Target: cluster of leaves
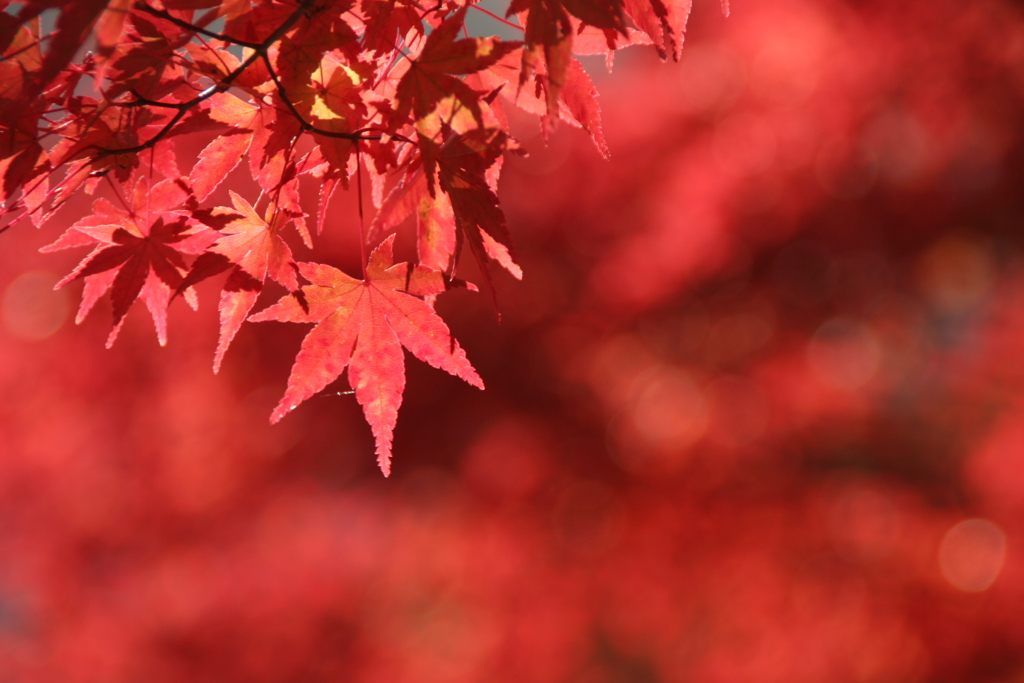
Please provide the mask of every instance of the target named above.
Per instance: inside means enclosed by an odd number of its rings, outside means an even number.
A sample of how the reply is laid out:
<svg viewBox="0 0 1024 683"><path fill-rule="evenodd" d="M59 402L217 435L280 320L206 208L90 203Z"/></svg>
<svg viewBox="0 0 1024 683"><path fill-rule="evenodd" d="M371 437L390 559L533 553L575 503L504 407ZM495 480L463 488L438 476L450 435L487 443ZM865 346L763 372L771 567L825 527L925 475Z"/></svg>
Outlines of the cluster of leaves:
<svg viewBox="0 0 1024 683"><path fill-rule="evenodd" d="M679 56L690 0L514 0L503 18L471 3L444 0L434 5L407 0L74 0L67 2L0 3L0 206L9 226L26 218L40 226L78 190L92 194L106 183L109 196L96 199L92 210L45 250L88 247L93 249L61 284L81 279L85 285L78 321L109 291L114 319L108 346L114 342L130 307L140 299L151 313L161 345L166 342L166 309L179 294L195 308L194 284L226 272L220 303L221 330L214 361L215 372L244 320L318 323L302 345L274 422L349 369L350 383L376 438L379 467L389 473L393 430L404 386L403 345L418 358L482 388L482 382L432 306L437 295L454 286L475 287L456 276L463 246L467 244L488 287L492 263L521 278L496 192L504 153L520 151L503 111L507 103L539 116L545 130L559 120L586 129L606 156L595 89L574 54L608 54L631 44L653 44L663 58ZM325 227L327 206L339 185L346 189L355 177L362 225L362 182L367 177L378 214L359 237L364 256L361 280L324 264L294 262L288 230L309 248ZM247 199L232 191L231 206L207 206L214 189L245 158L260 195ZM522 42L469 36L465 18L475 9L523 32ZM414 214L419 264L393 264L391 235ZM181 135L199 133L210 139L189 170L179 167L173 143ZM268 278L288 290L279 303L252 317L250 313ZM319 184L319 208L311 214L301 205L299 183L304 176ZM43 28L46 10L60 10L52 32Z"/></svg>
<svg viewBox="0 0 1024 683"><path fill-rule="evenodd" d="M209 373L214 313L172 315L173 344L157 350L142 314L125 325L115 355L102 350L107 314L80 330L61 325L71 286L52 293L54 256L30 251L49 240L36 230L11 230L0 254L0 666L0 679L23 682L412 683L754 682L1018 683L1024 679L1024 127L1024 6L1011 0L750 0L727 22L712 11L692 17L682 64L659 67L646 49L602 87L602 112L615 163L600 164L585 134L554 135L548 148L504 164L501 194L518 250L526 277L502 294L502 325L483 325L484 305L448 307L465 292L440 297L438 307L488 384L480 393L421 364L410 365L395 450L414 451L382 486L361 411L350 395L311 400L275 426L267 424L305 325L257 325L234 341L220 378ZM358 243L345 239L343 265L356 277ZM400 233L395 254L412 242ZM80 195L64 211L88 205Z"/></svg>

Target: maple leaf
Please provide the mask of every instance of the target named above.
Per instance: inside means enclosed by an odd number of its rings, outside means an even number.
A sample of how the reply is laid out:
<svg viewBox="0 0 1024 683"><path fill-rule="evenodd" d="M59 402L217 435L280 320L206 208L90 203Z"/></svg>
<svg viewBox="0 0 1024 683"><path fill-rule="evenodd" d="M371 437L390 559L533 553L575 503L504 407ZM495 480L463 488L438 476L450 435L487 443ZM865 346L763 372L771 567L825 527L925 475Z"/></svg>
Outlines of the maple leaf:
<svg viewBox="0 0 1024 683"><path fill-rule="evenodd" d="M497 309L496 293L491 280L489 261L495 261L517 279L522 279L522 270L515 261L505 220L496 192L503 151L518 152L518 146L502 131L496 128L472 128L461 134L450 129L444 146L426 137L420 137L420 159L411 164L406 174L383 202L371 226L370 237L375 239L393 229L412 213L416 215L417 245L420 263L448 273L453 272L462 244L468 243ZM489 119L498 123L493 115Z"/></svg>
<svg viewBox="0 0 1024 683"><path fill-rule="evenodd" d="M577 60L570 57L566 68L565 79L558 95L557 112L558 117L573 126L582 128L587 131L603 156L609 157L610 153L602 131L600 107L597 102L597 91L586 72ZM521 56L513 52L473 77L480 79L483 88L496 89L512 83L517 78L520 71L517 63L521 60ZM515 93L506 88L500 90L503 97L525 111L547 118L551 115L549 103L528 88ZM542 119L542 130L547 131L546 122ZM534 77L544 77L543 71Z"/></svg>
<svg viewBox="0 0 1024 683"><path fill-rule="evenodd" d="M371 240L390 231L412 214L416 217L417 248L420 264L448 273L453 267L452 259L458 250L457 231L461 231L462 238L469 243L487 284L492 285L486 259L494 260L517 279L522 279L522 271L512 258L504 216L499 207L494 187L486 176L483 184L460 179L459 152L467 149L466 145L454 142L438 154L439 165L445 175L441 191L431 192L422 168L414 169L396 185L383 203L371 226L369 236ZM470 150L470 154L476 155L476 150Z"/></svg>
<svg viewBox="0 0 1024 683"><path fill-rule="evenodd" d="M450 261L456 250L456 231L455 220L450 200L442 193L435 192L433 197L429 191L426 178L421 167L406 175L392 190L384 201L370 228L368 239L372 241L394 229L410 215L416 215L417 250L420 264L446 273L450 268Z"/></svg>
<svg viewBox="0 0 1024 683"><path fill-rule="evenodd" d="M515 262L504 214L499 205L498 197L488 182L486 172L500 157L503 150L511 147L511 142L505 132L495 129L476 129L465 134L452 137L440 150L436 150L432 162L436 163L440 188L449 199L457 228L470 247L480 266L482 275L493 296L494 292L487 264L489 259L495 260L518 279L522 278L522 270Z"/></svg>
<svg viewBox="0 0 1024 683"><path fill-rule="evenodd" d="M68 105L71 116L68 124L61 131L62 138L47 152L50 168L56 168L65 164L69 165L66 175L55 195L54 203L58 205L71 193L84 183L91 192L104 174L110 173L119 180L127 183L142 161L137 145L162 127L169 117L142 109L127 109L96 101L91 98L82 97L71 100ZM162 138L148 157L153 166L170 180L181 176L175 161L172 140Z"/></svg>
<svg viewBox="0 0 1024 683"><path fill-rule="evenodd" d="M38 0L34 2L15 3L21 6L16 16L3 12L4 21L0 23L0 53L6 52L21 27L38 17L47 10L60 8L54 31L47 42L48 49L39 69L32 74L32 80L26 87L28 98L35 97L54 81L67 66L86 39L93 35L96 41L97 52L101 58L108 56L119 38L127 4L126 0ZM94 33L92 28L105 15Z"/></svg>
<svg viewBox="0 0 1024 683"><path fill-rule="evenodd" d="M301 130L301 124L286 110L258 102L248 103L228 93L216 93L206 102L204 111L212 121L227 127L222 134L212 140L200 153L196 164L190 174L190 181L199 200L206 198L238 164L247 155L251 176L264 190L275 191L293 174L293 148L296 137Z"/></svg>
<svg viewBox="0 0 1024 683"><path fill-rule="evenodd" d="M222 235L208 251L223 255L252 277L262 282L268 276L293 290L299 288L292 265L291 251L277 232L284 214L274 212L274 206L270 206L270 215L274 216L274 225L269 224L257 214L251 205L234 191L230 191L232 203L240 217L229 222L222 231Z"/></svg>
<svg viewBox="0 0 1024 683"><path fill-rule="evenodd" d="M234 209L219 207L210 212L210 218L226 220L217 242L196 260L188 274L177 287L181 291L207 278L232 268L222 291L219 307L220 321L220 334L214 358L213 372L218 373L226 351L255 303L268 276L292 291L299 289L293 257L289 247L278 233L280 228L289 218L286 213L273 203L268 207L267 216L269 223L258 215L251 205L234 191L229 191Z"/></svg>
<svg viewBox="0 0 1024 683"><path fill-rule="evenodd" d="M269 72L263 60L257 60L243 69L241 60L226 49L218 45L219 41L212 41L202 44L188 43L183 47L192 60L187 66L192 72L204 75L218 83L230 79L231 86L240 88L255 96L261 96L271 90L273 86Z"/></svg>
<svg viewBox="0 0 1024 683"><path fill-rule="evenodd" d="M109 290L113 308L113 327L106 344L108 348L115 342L129 307L141 297L152 317L161 347L166 344L166 309L172 294L182 283L186 267L183 254L198 254L209 246L216 233L189 220L179 209L190 196L183 181L165 180L150 188L146 176L139 176L129 197L130 203L126 211L101 198L93 204L94 214L76 223L55 242L39 250L49 252L76 246L96 245L94 249L57 287L85 277L86 287L75 323L80 323L98 299Z"/></svg>
<svg viewBox="0 0 1024 683"><path fill-rule="evenodd" d="M690 0L512 0L507 15L517 14L526 40L517 42L465 34L471 0L432 4L406 0L0 0L0 94L0 217L43 223L78 190L93 194L101 182L129 191L119 206L104 198L45 251L81 246L93 250L62 283L85 280L78 321L109 291L114 313L113 343L130 307L140 299L149 309L162 345L166 338L166 307L177 292L194 305L193 285L217 273L227 275L220 297L220 329L214 371L245 320L284 319L316 323L303 346L275 420L349 367L349 377L375 435L381 468L389 469L391 437L404 384L402 344L427 361L480 386L479 378L431 306L445 287L468 284L454 277L462 247L468 244L491 291L492 260L521 279L496 191L504 153L517 151L499 94L539 118L545 135L557 116L586 130L607 157L595 88L572 53L605 54L643 41L677 57ZM317 264L296 264L280 229L293 222L307 247L313 247L298 181L304 176L320 181L319 234L334 190L358 177L360 220L364 170L378 217L371 229L376 238L415 212L419 265L392 265L392 238L375 249L361 281ZM233 192L231 207L199 208L244 159L260 190L259 211ZM261 314L250 315L268 277L290 290L291 294ZM197 157L174 153L174 136L211 132ZM76 61L75 54L91 32L92 51ZM388 177L402 178L384 199ZM78 85L90 79L97 86L90 95ZM155 170L168 180L149 188ZM301 272L314 284L299 289ZM151 180L139 177L147 165Z"/></svg>
<svg viewBox="0 0 1024 683"><path fill-rule="evenodd" d="M506 14L526 13L524 32L526 47L522 54L522 63L519 84L520 90L537 70L541 70L546 74L540 82L545 86L548 116L557 117L560 90L565 84L571 58L574 32L571 15L591 26L627 35L621 0L512 0Z"/></svg>
<svg viewBox="0 0 1024 683"><path fill-rule="evenodd" d="M279 60L284 65L282 69L283 77L296 84L288 89L296 111L315 128L311 134L317 146L307 164L318 168L317 174L322 183L321 206L318 215L318 232L322 231L326 205L337 184L346 185L350 173L349 160L356 149L355 141L349 136L364 125L369 112L365 100L373 71L372 64L360 60L355 51L355 38L349 30L348 35L335 35L300 44L284 40Z"/></svg>
<svg viewBox="0 0 1024 683"><path fill-rule="evenodd" d="M362 0L360 7L366 25L362 41L363 49L376 54L383 54L392 52L396 49L397 41L414 29L421 26L421 20L415 4L412 0Z"/></svg>
<svg viewBox="0 0 1024 683"><path fill-rule="evenodd" d="M467 8L463 7L434 30L428 37L420 54L410 61L408 70L398 83L396 95L397 103L394 120L397 126L412 112L416 120L427 119L441 100L454 96L462 105L470 110L480 126L484 125L479 103L480 95L454 74L471 74L493 64L506 54L520 47L522 43L515 41L502 41L495 37L454 40L463 26Z"/></svg>
<svg viewBox="0 0 1024 683"><path fill-rule="evenodd" d="M272 135L273 125L278 114L271 108L255 103L248 103L228 93L217 93L204 103L207 115L214 121L226 127L224 133L214 138L200 153L190 175L189 181L198 200L203 200L217 187L248 153L251 176L264 187L273 187L283 172L286 145L282 143L281 136Z"/></svg>
<svg viewBox="0 0 1024 683"><path fill-rule="evenodd" d="M257 1L251 3L251 7L226 21L223 33L232 38L253 43L259 43L265 40L279 28L296 10L295 4L288 2L263 2ZM305 2L305 8L311 8L313 2ZM248 0L244 3L249 4Z"/></svg>
<svg viewBox="0 0 1024 683"><path fill-rule="evenodd" d="M669 55L677 62L681 56L685 28L691 9L692 0L624 0L626 14L651 38L661 58L666 60ZM728 14L727 0L723 0L723 11Z"/></svg>
<svg viewBox="0 0 1024 683"><path fill-rule="evenodd" d="M573 39L572 52L577 55L604 55L606 59L606 68L609 73L613 70L615 52L626 47L637 45L653 45L652 39L644 32L635 28L627 27L625 35L604 29L598 29L580 22L573 21L575 28Z"/></svg>
<svg viewBox="0 0 1024 683"><path fill-rule="evenodd" d="M8 51L0 61L0 213L4 210L9 199L13 198L28 180L38 178L45 183L47 179L38 163L43 153L43 147L39 144L37 127L39 117L44 113L46 104L43 98L30 97L31 77L42 65L42 57L37 38L28 27L22 26L16 33Z"/></svg>
<svg viewBox="0 0 1024 683"><path fill-rule="evenodd" d="M348 367L348 380L375 436L377 460L385 476L389 476L393 433L405 383L403 345L417 358L483 389L482 381L440 317L419 297L437 294L446 288L440 273L422 266L411 267L406 263L393 264L393 235L371 252L364 280L358 280L330 266L312 263L299 263L300 273L313 284L301 288L305 306L292 294L251 317L250 321L312 322L318 324L305 338L290 375L286 392L270 417L272 424L336 379Z"/></svg>

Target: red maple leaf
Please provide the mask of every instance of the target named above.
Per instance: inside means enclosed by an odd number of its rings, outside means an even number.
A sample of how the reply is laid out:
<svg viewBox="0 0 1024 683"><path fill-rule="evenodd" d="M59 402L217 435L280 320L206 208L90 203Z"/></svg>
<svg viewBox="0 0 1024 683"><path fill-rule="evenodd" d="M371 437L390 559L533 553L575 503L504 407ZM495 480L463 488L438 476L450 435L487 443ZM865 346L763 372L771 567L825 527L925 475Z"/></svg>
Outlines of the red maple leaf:
<svg viewBox="0 0 1024 683"><path fill-rule="evenodd" d="M229 191L234 209L219 207L212 210L209 216L217 222L226 221L215 244L196 260L187 276L178 287L179 291L233 267L223 288L219 305L220 319L220 333L213 366L214 373L218 372L227 349L254 305L268 276L294 292L299 286L291 250L279 234L279 229L291 218L273 202L268 208L265 221L246 200L234 192Z"/></svg>
<svg viewBox="0 0 1024 683"><path fill-rule="evenodd" d="M296 136L302 127L289 113L258 102L246 102L228 93L219 93L208 99L206 112L212 120L228 127L224 133L213 139L200 153L196 164L190 174L190 182L197 197L201 202L213 191L244 157L248 156L251 175L263 189L275 192L294 175L294 157L292 153Z"/></svg>
<svg viewBox="0 0 1024 683"><path fill-rule="evenodd" d="M270 418L273 424L302 402L322 390L348 367L348 380L375 436L377 460L385 476L389 475L392 440L405 382L403 346L419 359L460 378L482 390L484 384L442 320L421 297L438 294L446 288L440 273L422 266L410 267L408 263L393 264L393 235L374 250L369 259L364 280L358 280L330 266L312 263L299 263L300 273L313 284L302 288L302 300L290 294L272 306L248 318L252 321L312 322L317 324L304 340L289 377L287 390Z"/></svg>
<svg viewBox="0 0 1024 683"><path fill-rule="evenodd" d="M494 190L488 183L486 171L497 162L504 149L515 149L505 132L495 129L476 129L462 135L452 137L436 154L434 160L437 165L440 188L450 201L455 223L479 264L484 281L495 296L487 265L490 258L495 260L518 279L522 279L522 271L515 261L504 215Z"/></svg>
<svg viewBox="0 0 1024 683"><path fill-rule="evenodd" d="M35 191L45 193L48 188L48 179L45 166L37 163L43 153L43 146L39 143L38 122L46 107L45 99L32 96L32 76L42 65L42 55L37 38L27 26L22 26L15 34L7 52L0 61L0 196L5 202L15 197L27 180L34 179ZM34 189L30 187L26 189L30 194Z"/></svg>
<svg viewBox="0 0 1024 683"><path fill-rule="evenodd" d="M421 53L409 63L409 68L398 83L396 95L397 103L394 120L399 126L411 111L417 120L424 119L430 115L441 100L454 96L462 105L470 110L480 125L484 126L479 102L481 95L454 74L470 74L492 65L508 53L520 47L523 43L512 41L502 41L496 37L455 40L464 23L466 8L464 7L442 23L428 36Z"/></svg>
<svg viewBox="0 0 1024 683"><path fill-rule="evenodd" d="M601 126L601 111L597 101L597 90L581 65L575 58L569 56L562 88L558 94L557 117L575 127L583 128L589 133L602 155L608 158L610 154ZM533 89L527 88L517 91L509 86L519 78L521 55L512 52L472 78L480 80L481 87L493 90L500 88L501 95L523 110L542 117L542 130L546 131L551 113L548 101ZM541 68L533 77L542 79L546 74Z"/></svg>
<svg viewBox="0 0 1024 683"><path fill-rule="evenodd" d="M76 323L80 323L98 299L109 290L113 307L113 328L107 341L108 348L114 343L130 306L141 297L152 315L160 345L166 345L166 310L173 292L181 287L187 267L182 254L198 254L208 247L216 236L215 232L190 220L181 208L189 198L187 187L182 181L163 180L150 189L147 177L139 176L123 210L102 197L93 204L94 214L76 223L55 242L40 250L47 252L78 246L96 245L94 249L57 287L85 277L86 285ZM194 296L189 295L190 303L195 304Z"/></svg>
<svg viewBox="0 0 1024 683"><path fill-rule="evenodd" d="M264 112L260 107L246 102L228 93L219 93L208 99L209 113L211 118L230 127L225 133L217 136L201 151L190 175L190 183L199 201L205 199L227 176L248 152L256 131L262 128Z"/></svg>
<svg viewBox="0 0 1024 683"><path fill-rule="evenodd" d="M112 345L131 305L140 298L149 309L162 345L166 339L166 306L177 292L194 304L193 285L219 272L227 276L220 298L220 334L214 359L215 372L243 321L276 319L317 323L303 344L275 421L349 368L349 378L376 437L378 459L388 473L392 436L404 385L403 344L419 357L480 387L480 379L432 307L437 293L464 282L454 277L464 246L472 252L488 285L493 261L521 279L497 190L503 154L519 150L499 96L540 117L544 132L557 117L586 129L607 157L594 87L572 52L610 55L624 45L648 42L677 57L690 0L511 0L507 14L518 14L523 42L469 36L465 21L473 2L422 3L414 0L33 0L0 2L0 114L0 218L41 224L80 189L90 194L109 183L118 198L96 200L93 210L44 251L83 246L93 250L62 283L83 278L85 285L78 321L109 291L115 323L107 344ZM375 250L360 281L327 266L296 264L280 229L293 221L307 247L312 248L300 179L319 183L318 233L325 225L332 192L355 177L361 228L364 175L379 213L367 246L415 212L420 265L392 264L392 238ZM200 207L244 159L261 191L258 210L234 193L231 207ZM263 313L249 316L269 276L292 292ZM206 133L200 154L175 153L175 137ZM74 57L91 32L92 53ZM149 188L155 170L168 180ZM94 92L79 88L79 81L93 81ZM299 273L314 283L299 289Z"/></svg>
<svg viewBox="0 0 1024 683"><path fill-rule="evenodd" d="M17 3L18 13L4 13L4 21L0 23L0 53L5 52L21 28L48 10L61 9L54 30L47 41L48 49L39 69L34 73L31 83L27 87L28 98L35 97L60 75L84 42L92 35L96 42L95 50L100 58L105 58L112 52L119 37L128 3L124 0L73 0L66 2L59 0L38 0L33 2Z"/></svg>
<svg viewBox="0 0 1024 683"><path fill-rule="evenodd" d="M365 29L361 42L363 49L379 55L393 52L398 42L412 30L421 27L421 18L412 0L362 0L359 4L365 23Z"/></svg>
<svg viewBox="0 0 1024 683"><path fill-rule="evenodd" d="M230 191L231 200L238 217L230 221L222 231L222 235L208 251L221 254L252 277L262 282L268 276L292 290L298 289L291 252L284 240L277 233L280 226L289 219L283 212L277 212L273 204L268 210L268 216L272 221L272 225L260 217L246 200L234 192ZM224 207L220 212L231 212Z"/></svg>
<svg viewBox="0 0 1024 683"><path fill-rule="evenodd" d="M666 59L670 54L677 62L681 56L685 28L691 9L692 0L624 0L625 10L627 14L639 28L650 36L661 58ZM723 11L728 14L727 0L723 0Z"/></svg>
<svg viewBox="0 0 1024 683"><path fill-rule="evenodd" d="M517 279L522 279L522 271L512 256L507 228L495 192L496 182L485 172L481 182L469 181L460 166L460 152L466 152L465 139L456 137L436 155L441 174L442 190L429 191L428 177L421 166L409 172L387 197L371 226L370 239L375 238L394 229L411 214L415 214L419 263L444 272L452 270L459 246L457 230L462 230L462 239L468 241L479 263L483 277L490 287L490 278L486 263L487 259L494 260ZM471 131L470 137L477 138L489 136L486 131ZM497 165L499 158L483 161Z"/></svg>
<svg viewBox="0 0 1024 683"><path fill-rule="evenodd" d="M546 74L541 80L545 90L549 116L557 117L560 90L565 84L571 58L574 30L570 16L574 16L590 26L627 35L621 0L512 0L506 15L526 12L524 33L527 47L523 52L519 85L521 89L536 71L542 71Z"/></svg>
<svg viewBox="0 0 1024 683"><path fill-rule="evenodd" d="M479 267L484 283L491 293L496 312L498 307L489 267L492 259L517 279L522 279L522 270L515 260L504 214L499 205L496 192L503 151L518 151L518 145L498 128L474 128L461 135L451 130L444 145L437 145L429 138L420 138L420 158L411 164L409 170L383 203L371 226L370 237L374 238L394 229L411 214L415 213L418 253L421 264L452 274L464 243L468 244Z"/></svg>
<svg viewBox="0 0 1024 683"><path fill-rule="evenodd" d="M410 215L416 215L417 250L420 264L445 272L450 270L452 257L455 253L457 245L455 220L450 200L442 193L436 191L432 197L429 191L426 177L421 166L406 175L393 189L383 203L371 226L367 239L374 240L392 231Z"/></svg>

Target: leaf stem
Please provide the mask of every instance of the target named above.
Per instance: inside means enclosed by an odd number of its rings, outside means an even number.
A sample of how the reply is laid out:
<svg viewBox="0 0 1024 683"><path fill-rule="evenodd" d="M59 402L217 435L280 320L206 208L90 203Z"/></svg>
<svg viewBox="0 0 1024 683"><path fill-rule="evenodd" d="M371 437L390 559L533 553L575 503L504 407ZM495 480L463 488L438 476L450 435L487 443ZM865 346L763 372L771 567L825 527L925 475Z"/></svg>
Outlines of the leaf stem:
<svg viewBox="0 0 1024 683"><path fill-rule="evenodd" d="M359 228L360 258L363 278L364 282L368 280L367 271L366 236L364 221L362 175L361 152L358 139L354 143L356 149L357 169L357 197L359 220Z"/></svg>
<svg viewBox="0 0 1024 683"><path fill-rule="evenodd" d="M241 40L200 27L175 17L165 10L160 10L152 7L144 2L135 4L134 8L170 22L174 24L180 28L230 43L244 47L248 47L252 49L259 49L262 44ZM302 3L299 10L297 12L306 10L303 5L310 5L313 3Z"/></svg>

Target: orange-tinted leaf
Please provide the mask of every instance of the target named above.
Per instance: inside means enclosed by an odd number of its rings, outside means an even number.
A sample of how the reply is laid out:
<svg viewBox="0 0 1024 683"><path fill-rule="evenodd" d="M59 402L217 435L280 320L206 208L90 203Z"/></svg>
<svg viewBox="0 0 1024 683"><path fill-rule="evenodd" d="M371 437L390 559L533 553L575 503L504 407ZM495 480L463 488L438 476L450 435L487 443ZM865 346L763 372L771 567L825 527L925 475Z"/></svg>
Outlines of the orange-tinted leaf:
<svg viewBox="0 0 1024 683"><path fill-rule="evenodd" d="M579 55L605 55L607 71L611 72L613 65L615 51L627 47L637 45L652 45L653 41L645 32L632 28L627 28L625 36L616 32L580 24L573 38L573 53Z"/></svg>

